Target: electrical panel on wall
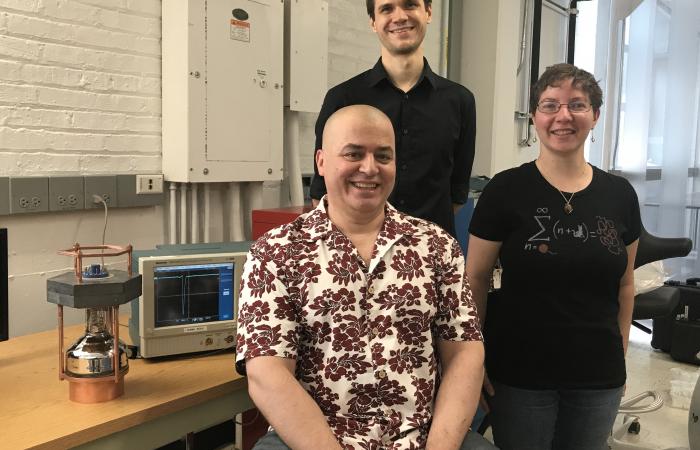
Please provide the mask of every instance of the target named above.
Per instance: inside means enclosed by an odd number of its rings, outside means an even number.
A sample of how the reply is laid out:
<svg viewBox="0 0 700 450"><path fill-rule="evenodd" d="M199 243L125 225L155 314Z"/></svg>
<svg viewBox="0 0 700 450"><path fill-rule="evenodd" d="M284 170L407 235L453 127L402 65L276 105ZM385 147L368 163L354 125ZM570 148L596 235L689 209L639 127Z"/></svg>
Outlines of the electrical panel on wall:
<svg viewBox="0 0 700 450"><path fill-rule="evenodd" d="M320 109L327 91L328 79L328 2L321 0L286 0L285 57L285 104L293 111L318 113Z"/></svg>
<svg viewBox="0 0 700 450"><path fill-rule="evenodd" d="M279 0L188 0L181 2L167 0L163 2L163 172L166 180L178 182L234 182L278 180L282 178L283 148L283 34L284 2Z"/></svg>

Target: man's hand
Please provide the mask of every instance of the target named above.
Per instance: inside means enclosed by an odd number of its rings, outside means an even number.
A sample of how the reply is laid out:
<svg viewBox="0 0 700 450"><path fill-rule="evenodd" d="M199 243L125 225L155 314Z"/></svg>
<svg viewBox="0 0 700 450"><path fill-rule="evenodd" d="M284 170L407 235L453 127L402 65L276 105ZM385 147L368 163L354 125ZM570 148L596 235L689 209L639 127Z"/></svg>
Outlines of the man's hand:
<svg viewBox="0 0 700 450"><path fill-rule="evenodd" d="M249 394L255 404L282 439L287 446L293 449L311 448L316 449L342 450L340 445L327 423L323 414L318 405L294 377L295 363L293 359L274 356L259 356L246 361Z"/></svg>
<svg viewBox="0 0 700 450"><path fill-rule="evenodd" d="M492 397L495 395L495 391L485 370L484 371L484 375L482 392L480 398L479 402L480 406L486 413L490 412L489 400L486 396Z"/></svg>

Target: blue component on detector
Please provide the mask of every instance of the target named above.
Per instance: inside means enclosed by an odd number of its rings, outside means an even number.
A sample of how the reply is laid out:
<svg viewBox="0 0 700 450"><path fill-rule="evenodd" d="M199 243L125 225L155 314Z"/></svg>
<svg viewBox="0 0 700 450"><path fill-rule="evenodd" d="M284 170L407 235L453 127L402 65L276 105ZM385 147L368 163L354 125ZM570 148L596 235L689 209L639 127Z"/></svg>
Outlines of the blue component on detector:
<svg viewBox="0 0 700 450"><path fill-rule="evenodd" d="M99 264L92 264L84 269L83 274L83 278L104 278L109 276L109 273L105 267Z"/></svg>

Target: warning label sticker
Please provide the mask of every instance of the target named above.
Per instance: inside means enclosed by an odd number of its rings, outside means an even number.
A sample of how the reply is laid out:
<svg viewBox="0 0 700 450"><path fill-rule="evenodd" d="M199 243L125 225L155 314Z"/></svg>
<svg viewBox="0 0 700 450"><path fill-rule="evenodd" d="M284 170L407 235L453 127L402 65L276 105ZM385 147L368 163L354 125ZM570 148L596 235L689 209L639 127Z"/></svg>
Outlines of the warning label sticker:
<svg viewBox="0 0 700 450"><path fill-rule="evenodd" d="M250 42L250 24L249 22L232 19L230 21L230 39L245 42Z"/></svg>

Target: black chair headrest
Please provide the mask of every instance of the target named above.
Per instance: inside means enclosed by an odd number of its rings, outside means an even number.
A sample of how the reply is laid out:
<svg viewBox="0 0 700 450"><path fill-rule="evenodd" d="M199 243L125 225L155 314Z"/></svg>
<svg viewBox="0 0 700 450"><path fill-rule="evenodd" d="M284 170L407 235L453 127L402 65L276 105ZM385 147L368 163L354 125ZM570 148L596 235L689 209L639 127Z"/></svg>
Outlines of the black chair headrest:
<svg viewBox="0 0 700 450"><path fill-rule="evenodd" d="M688 238L666 238L653 235L647 232L643 225L642 225L638 248L635 261L635 268L651 262L677 257L683 257L689 254L692 248L692 240Z"/></svg>

